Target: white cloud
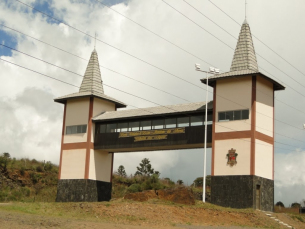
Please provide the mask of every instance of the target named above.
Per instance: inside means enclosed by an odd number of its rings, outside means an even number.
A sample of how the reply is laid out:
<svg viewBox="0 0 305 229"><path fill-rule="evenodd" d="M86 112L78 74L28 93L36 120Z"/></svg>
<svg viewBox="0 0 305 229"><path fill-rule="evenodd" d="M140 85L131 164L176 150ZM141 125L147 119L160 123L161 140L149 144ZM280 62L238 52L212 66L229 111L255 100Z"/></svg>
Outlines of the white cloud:
<svg viewBox="0 0 305 229"><path fill-rule="evenodd" d="M53 98L78 91L77 89L37 74L0 61L0 107L1 111L0 152L8 151L15 157L34 157L58 163L62 120L62 105L52 102ZM98 38L129 53L203 88L199 80L203 75L194 71L194 63L198 62L206 69L209 65L171 45L102 5L86 1L67 1L54 0L49 2L55 16L93 36L97 32ZM131 0L126 4L115 4L114 9L131 18L146 27L224 71L229 69L234 52L160 1ZM284 1L273 0L263 4L257 1L250 1L248 19L252 32L305 73L305 67L302 62L304 58L305 48L303 44L305 33L298 29L303 27L304 15L301 11L305 2L298 0L298 4L289 4ZM93 39L62 24L55 23L15 2L1 1L0 6L0 22L88 60L93 49ZM205 100L205 91L178 79L173 76L148 65L101 42L97 42L96 48L99 56L100 65L117 71L193 102ZM131 174L142 158L146 157L150 158L155 169L160 170L162 176L169 176L189 182L202 174L202 154L200 150L186 151L166 151L141 153L115 154L115 167L123 163ZM17 49L24 52L80 74L84 74L87 62L9 30L4 30L17 41ZM276 149L276 195L280 198L280 192L302 186L304 182L304 173L297 173L297 168L302 171L301 165L304 161L304 151L286 154L280 149ZM137 83L105 69L101 68L102 76L104 83L164 105L171 104L184 103L184 101ZM276 101L276 118L292 125L299 126L304 123L305 101L303 97L287 87L286 91L276 92L276 98L303 111L298 112ZM12 57L0 57L15 63L79 86L82 78L75 75L30 58L14 51ZM208 20L190 8L182 1L166 1L185 14L234 48L236 41ZM240 27L230 20L207 1L188 1L193 5L238 38ZM281 59L254 39L255 50L305 85L304 77ZM227 1L219 0L214 2L242 24L244 5L238 0ZM126 103L140 107L155 106L152 104L106 87L106 94ZM265 68L281 80L304 94L304 88L258 57L260 67ZM297 130L277 122L275 131L300 140L305 139L305 131ZM305 149L305 143L291 140L276 134L276 140ZM295 189L295 199L302 199L301 193ZM35 0L29 0L25 3L32 4ZM283 197L288 198L285 192Z"/></svg>

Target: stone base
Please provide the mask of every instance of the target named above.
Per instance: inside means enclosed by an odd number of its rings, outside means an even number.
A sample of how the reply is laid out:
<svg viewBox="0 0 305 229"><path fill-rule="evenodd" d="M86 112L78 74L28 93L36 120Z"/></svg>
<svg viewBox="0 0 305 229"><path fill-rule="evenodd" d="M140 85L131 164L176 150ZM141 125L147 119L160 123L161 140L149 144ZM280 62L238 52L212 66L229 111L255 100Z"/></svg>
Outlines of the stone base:
<svg viewBox="0 0 305 229"><path fill-rule="evenodd" d="M111 195L112 183L94 180L84 179L63 179L58 181L58 185L57 192L56 202L89 202L108 201L111 199Z"/></svg>
<svg viewBox="0 0 305 229"><path fill-rule="evenodd" d="M237 208L251 208L263 210L268 211L273 211L274 205L274 181L264 178L256 176L252 176L250 175L246 176L239 175L241 176L211 176L211 203L222 206L226 207ZM257 197L257 188L260 188L259 197Z"/></svg>

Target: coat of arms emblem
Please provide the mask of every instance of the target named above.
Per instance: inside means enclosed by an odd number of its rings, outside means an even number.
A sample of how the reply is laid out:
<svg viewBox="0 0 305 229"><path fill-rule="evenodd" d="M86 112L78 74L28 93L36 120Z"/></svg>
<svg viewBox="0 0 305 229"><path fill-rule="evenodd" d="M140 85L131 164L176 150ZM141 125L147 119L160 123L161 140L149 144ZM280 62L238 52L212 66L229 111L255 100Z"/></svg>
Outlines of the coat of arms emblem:
<svg viewBox="0 0 305 229"><path fill-rule="evenodd" d="M227 163L228 165L233 166L237 164L236 157L237 159L238 154L236 153L236 149L235 151L232 147L230 151L229 149L227 156L228 160Z"/></svg>

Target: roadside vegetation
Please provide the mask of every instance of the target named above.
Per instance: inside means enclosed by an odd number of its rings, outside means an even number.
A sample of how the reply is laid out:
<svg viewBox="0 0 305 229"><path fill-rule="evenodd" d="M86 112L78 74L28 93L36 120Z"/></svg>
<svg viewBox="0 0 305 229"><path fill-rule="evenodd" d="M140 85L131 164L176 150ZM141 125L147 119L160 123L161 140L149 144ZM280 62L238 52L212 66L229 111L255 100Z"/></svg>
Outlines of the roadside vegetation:
<svg viewBox="0 0 305 229"><path fill-rule="evenodd" d="M34 159L22 158L21 159L11 158L11 155L5 151L0 157L0 202L18 201L33 202L33 201L48 202L55 200L57 185L58 177L58 167L50 162L38 161Z"/></svg>

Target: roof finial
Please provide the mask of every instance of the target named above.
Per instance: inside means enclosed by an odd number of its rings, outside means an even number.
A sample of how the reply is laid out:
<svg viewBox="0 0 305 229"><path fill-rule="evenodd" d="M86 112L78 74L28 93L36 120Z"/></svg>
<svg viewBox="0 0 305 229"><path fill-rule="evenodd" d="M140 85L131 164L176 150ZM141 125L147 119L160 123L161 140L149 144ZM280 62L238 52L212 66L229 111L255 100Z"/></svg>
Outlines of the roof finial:
<svg viewBox="0 0 305 229"><path fill-rule="evenodd" d="M245 0L245 19L243 23L243 24L247 24L247 0Z"/></svg>
<svg viewBox="0 0 305 229"><path fill-rule="evenodd" d="M247 19L247 0L245 0L245 19Z"/></svg>
<svg viewBox="0 0 305 229"><path fill-rule="evenodd" d="M97 33L95 31L95 36L94 49L96 48L96 39Z"/></svg>

